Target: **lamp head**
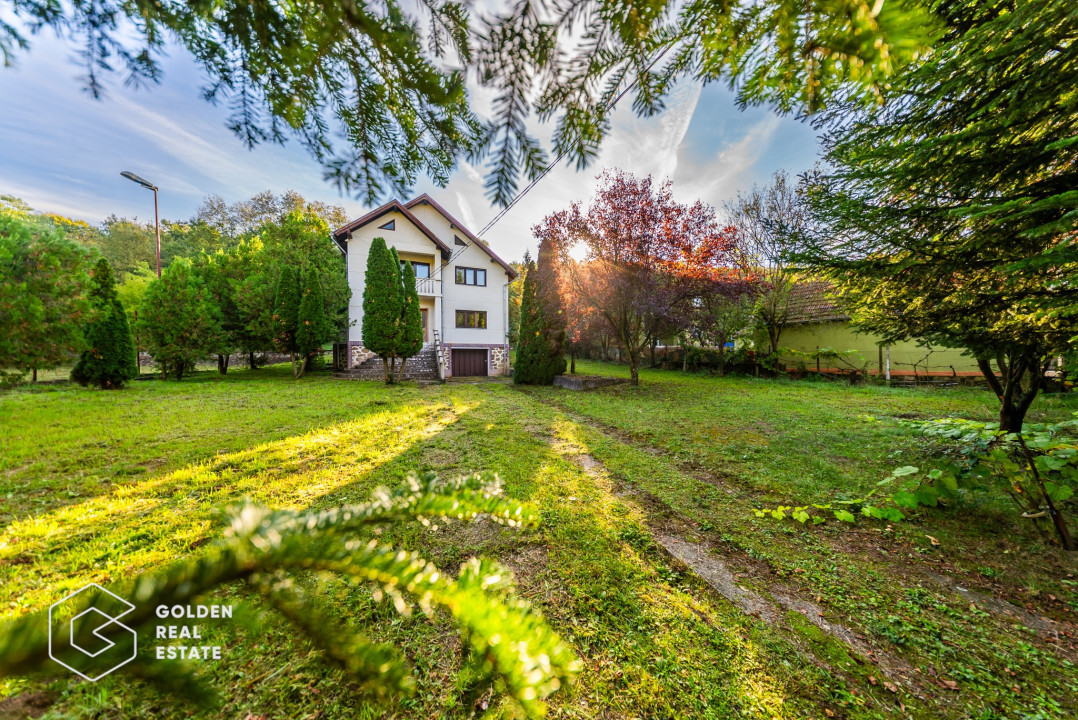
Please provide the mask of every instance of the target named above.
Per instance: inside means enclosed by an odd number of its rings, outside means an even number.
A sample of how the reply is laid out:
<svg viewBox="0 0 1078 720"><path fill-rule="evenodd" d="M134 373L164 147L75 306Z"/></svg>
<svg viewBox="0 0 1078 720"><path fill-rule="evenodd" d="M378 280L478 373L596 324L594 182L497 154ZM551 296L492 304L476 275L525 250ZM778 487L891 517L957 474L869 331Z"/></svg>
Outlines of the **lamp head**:
<svg viewBox="0 0 1078 720"><path fill-rule="evenodd" d="M155 185L135 174L129 171L122 171L120 175L138 184L147 189L157 191L158 189Z"/></svg>

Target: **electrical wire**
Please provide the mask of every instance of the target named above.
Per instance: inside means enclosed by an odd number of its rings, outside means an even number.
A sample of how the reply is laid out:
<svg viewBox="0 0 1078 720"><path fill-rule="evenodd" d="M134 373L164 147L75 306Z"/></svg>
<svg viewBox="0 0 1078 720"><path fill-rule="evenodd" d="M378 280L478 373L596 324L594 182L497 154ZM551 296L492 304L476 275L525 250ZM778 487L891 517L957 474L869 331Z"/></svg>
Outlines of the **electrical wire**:
<svg viewBox="0 0 1078 720"><path fill-rule="evenodd" d="M498 222L529 192L555 168L568 152L567 146L557 156L546 168L521 191L479 231L478 236L483 237ZM636 86L641 75L647 74L651 69L667 52L673 45L666 46L651 62L643 72L638 74L627 87L609 102L602 112L604 116L616 107L617 103L631 90Z"/></svg>

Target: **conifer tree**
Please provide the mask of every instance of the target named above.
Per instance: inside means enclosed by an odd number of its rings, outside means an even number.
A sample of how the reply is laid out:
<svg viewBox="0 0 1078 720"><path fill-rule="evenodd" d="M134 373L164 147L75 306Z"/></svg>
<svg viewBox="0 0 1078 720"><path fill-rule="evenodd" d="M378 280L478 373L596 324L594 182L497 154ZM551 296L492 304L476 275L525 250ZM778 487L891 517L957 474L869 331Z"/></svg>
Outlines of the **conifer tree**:
<svg viewBox="0 0 1078 720"><path fill-rule="evenodd" d="M824 139L829 170L813 177L808 196L820 225L809 228L807 248L799 260L831 279L858 326L881 336L885 343L914 339L964 349L975 358L986 382L1000 400L999 427L1018 433L1054 359L1073 349L1078 301L1078 245L1074 241L1078 220L1078 114L1074 79L1078 74L1074 3L1068 0L1013 3L1005 10L995 4L965 0L938 6L948 31L930 56L895 80L894 94L903 98L859 119L836 109L831 132Z"/></svg>
<svg viewBox="0 0 1078 720"><path fill-rule="evenodd" d="M410 262L405 262L402 271L403 306L400 341L398 345L398 355L402 358L398 377L403 376L406 361L420 352L423 344L423 330L414 268Z"/></svg>
<svg viewBox="0 0 1078 720"><path fill-rule="evenodd" d="M563 354L564 325L557 307L556 287L549 282L553 276L555 258L541 246L539 253L540 263L537 265L527 258L527 271L522 295L520 333L514 377L514 383L521 384L551 385L555 376L565 372L566 364Z"/></svg>
<svg viewBox="0 0 1078 720"><path fill-rule="evenodd" d="M297 375L296 362L296 353L298 349L296 342L296 331L300 303L298 278L292 267L286 265L281 270L279 277L272 319L273 331L273 345L280 352L287 352L290 356L294 375Z"/></svg>
<svg viewBox="0 0 1078 720"><path fill-rule="evenodd" d="M221 327L220 312L202 281L194 271L187 259L175 259L164 271L161 279L153 281L147 289L139 315L140 336L145 339L147 349L159 364L164 376L171 375L178 380L201 359L212 353L220 345Z"/></svg>
<svg viewBox="0 0 1078 720"><path fill-rule="evenodd" d="M301 376L308 369L311 359L321 349L322 345L333 339L334 330L326 314L321 286L317 273L310 271L302 273L302 296L300 302L295 337L296 346L301 358L297 377Z"/></svg>
<svg viewBox="0 0 1078 720"><path fill-rule="evenodd" d="M114 278L108 261L101 257L91 271L91 288L89 294L92 311L91 320L83 330L87 348L82 353L72 372L72 379L82 385L96 384L103 389L118 389L126 382L139 374L133 337L126 313L119 299Z"/></svg>
<svg viewBox="0 0 1078 720"><path fill-rule="evenodd" d="M378 354L382 359L386 383L391 385L394 381L390 362L397 352L398 329L401 322L403 306L403 290L400 278L399 260L395 265L394 254L387 248L384 238L378 237L372 241L366 268L363 301L362 336L363 343L367 350Z"/></svg>

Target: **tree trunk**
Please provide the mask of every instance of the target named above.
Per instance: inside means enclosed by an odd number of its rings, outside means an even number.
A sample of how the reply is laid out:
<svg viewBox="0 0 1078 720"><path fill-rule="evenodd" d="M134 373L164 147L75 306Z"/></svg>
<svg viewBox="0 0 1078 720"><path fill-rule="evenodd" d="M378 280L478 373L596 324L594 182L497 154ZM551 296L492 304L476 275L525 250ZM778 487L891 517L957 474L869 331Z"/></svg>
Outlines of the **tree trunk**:
<svg viewBox="0 0 1078 720"><path fill-rule="evenodd" d="M650 344L650 367L655 368L655 355L657 344L657 338L652 340Z"/></svg>
<svg viewBox="0 0 1078 720"><path fill-rule="evenodd" d="M725 375L725 344L720 344L718 352L719 354L719 373L720 377Z"/></svg>
<svg viewBox="0 0 1078 720"><path fill-rule="evenodd" d="M572 349L570 352L570 374L575 374L575 362L576 350Z"/></svg>
<svg viewBox="0 0 1078 720"><path fill-rule="evenodd" d="M32 383L36 383L37 381L37 369L36 367L32 369Z"/></svg>
<svg viewBox="0 0 1078 720"><path fill-rule="evenodd" d="M292 367L293 375L295 377L297 377L296 358L294 352L290 352L290 359Z"/></svg>
<svg viewBox="0 0 1078 720"><path fill-rule="evenodd" d="M390 359L383 356L382 359L384 372L385 382L388 385L392 384L392 379L390 363Z"/></svg>
<svg viewBox="0 0 1078 720"><path fill-rule="evenodd" d="M218 354L217 358L218 360L218 372L222 375L226 375L229 366L230 356L226 355Z"/></svg>
<svg viewBox="0 0 1078 720"><path fill-rule="evenodd" d="M257 370L257 365L255 353L251 350L248 354L249 368L251 370Z"/></svg>
<svg viewBox="0 0 1078 720"><path fill-rule="evenodd" d="M401 382L403 379L405 367L408 358L401 358L400 365L397 372L397 382Z"/></svg>
<svg viewBox="0 0 1078 720"><path fill-rule="evenodd" d="M1047 363L1042 363L1039 359L1027 357L1013 358L1009 362L1002 356L996 359L1001 370L1002 380L992 369L990 362L987 358L977 358L978 366L987 383L1000 401L999 424L1000 430L1007 432L1020 433L1028 410L1040 390L1040 380L1047 368ZM1022 380L1028 375L1028 386L1023 389Z"/></svg>

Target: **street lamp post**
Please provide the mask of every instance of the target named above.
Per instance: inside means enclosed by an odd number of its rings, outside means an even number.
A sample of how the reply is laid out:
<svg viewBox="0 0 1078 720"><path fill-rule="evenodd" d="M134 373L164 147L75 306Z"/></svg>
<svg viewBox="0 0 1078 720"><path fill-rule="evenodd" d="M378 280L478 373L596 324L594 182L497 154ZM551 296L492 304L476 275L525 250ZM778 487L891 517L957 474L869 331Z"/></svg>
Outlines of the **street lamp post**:
<svg viewBox="0 0 1078 720"><path fill-rule="evenodd" d="M158 206L158 188L148 181L129 171L122 171L121 175L145 188L154 191L155 219L156 253L156 262L157 278L161 277L160 231L159 229Z"/></svg>

